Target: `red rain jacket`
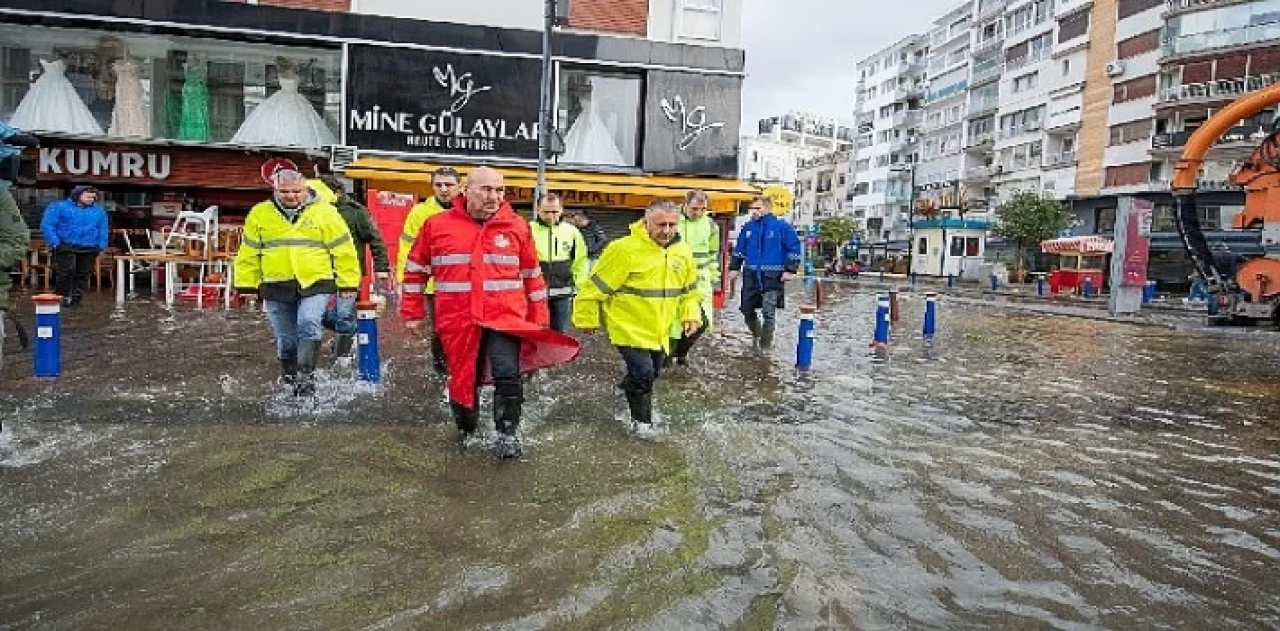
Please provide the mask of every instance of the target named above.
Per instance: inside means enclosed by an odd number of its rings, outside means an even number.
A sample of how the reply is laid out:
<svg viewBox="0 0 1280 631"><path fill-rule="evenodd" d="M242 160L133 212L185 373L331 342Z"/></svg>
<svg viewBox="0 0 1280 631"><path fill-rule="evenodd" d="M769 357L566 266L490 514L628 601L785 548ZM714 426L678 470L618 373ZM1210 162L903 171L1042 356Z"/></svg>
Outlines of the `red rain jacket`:
<svg viewBox="0 0 1280 631"><path fill-rule="evenodd" d="M466 213L466 197L458 196L450 209L426 221L411 250L405 268L400 312L404 320L421 320L426 317L423 289L429 279L435 279L435 329L443 345L448 366L450 399L469 408L475 408L476 372L482 329L489 329L521 337L520 372L525 373L574 360L580 349L576 339L548 329L547 291L528 223L520 218L506 203L486 223L477 222Z"/></svg>

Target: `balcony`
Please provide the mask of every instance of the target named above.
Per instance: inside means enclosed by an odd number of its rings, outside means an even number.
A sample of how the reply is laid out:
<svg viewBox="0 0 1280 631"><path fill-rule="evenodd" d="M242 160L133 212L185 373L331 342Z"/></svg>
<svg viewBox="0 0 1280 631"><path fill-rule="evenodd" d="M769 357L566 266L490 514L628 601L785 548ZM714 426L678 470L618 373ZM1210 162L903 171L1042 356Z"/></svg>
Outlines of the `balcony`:
<svg viewBox="0 0 1280 631"><path fill-rule="evenodd" d="M997 15L1002 12L1008 0L989 0L986 2L980 2L977 17L978 20L983 20Z"/></svg>
<svg viewBox="0 0 1280 631"><path fill-rule="evenodd" d="M1199 9L1221 4L1225 4L1234 0L1166 0L1167 13L1175 14L1180 12Z"/></svg>
<svg viewBox="0 0 1280 631"><path fill-rule="evenodd" d="M1047 18L1043 18L1034 22L1027 21L1013 26L1005 33L1007 38L1013 37L1021 33L1047 22Z"/></svg>
<svg viewBox="0 0 1280 631"><path fill-rule="evenodd" d="M907 151L917 144L918 138L913 135L905 135L905 136L893 139L888 144L890 152L898 152Z"/></svg>
<svg viewBox="0 0 1280 631"><path fill-rule="evenodd" d="M999 78L1002 71L1002 64L998 63L992 63L983 67L976 66L972 69L971 74L970 85L974 87L990 82Z"/></svg>
<svg viewBox="0 0 1280 631"><path fill-rule="evenodd" d="M986 131L972 135L966 139L964 147L967 150L982 150L989 149L994 141L994 133L990 131Z"/></svg>
<svg viewBox="0 0 1280 631"><path fill-rule="evenodd" d="M1068 151L1044 156L1043 165L1046 169L1064 168L1076 165L1076 150Z"/></svg>
<svg viewBox="0 0 1280 631"><path fill-rule="evenodd" d="M1021 57L1016 58L1005 62L1004 67L1005 72L1012 72L1025 67L1031 64L1041 61L1050 55L1052 49L1046 48L1041 48Z"/></svg>
<svg viewBox="0 0 1280 631"><path fill-rule="evenodd" d="M1259 75L1250 75L1237 78L1172 86L1161 90L1157 106L1176 105L1202 105L1219 101L1231 101L1245 94L1280 82L1280 73Z"/></svg>
<svg viewBox="0 0 1280 631"><path fill-rule="evenodd" d="M1205 180L1201 179L1197 181L1197 190L1203 192L1228 192L1243 191L1244 188L1227 180ZM1151 183L1151 189L1157 191L1167 191L1171 189L1172 180L1156 180Z"/></svg>
<svg viewBox="0 0 1280 631"><path fill-rule="evenodd" d="M1162 55L1166 57L1220 48L1243 46L1270 40L1280 39L1280 22L1271 22L1231 29L1184 35L1166 39L1162 46Z"/></svg>
<svg viewBox="0 0 1280 631"><path fill-rule="evenodd" d="M1080 105L1073 105L1052 110L1047 114L1045 129L1052 131L1072 131L1080 126L1082 109Z"/></svg>
<svg viewBox="0 0 1280 631"><path fill-rule="evenodd" d="M917 84L909 86L899 86L894 89L892 96L895 101L903 101L923 97L924 90L922 85Z"/></svg>
<svg viewBox="0 0 1280 631"><path fill-rule="evenodd" d="M993 50L1000 49L1003 43L1003 35L997 34L991 38L975 43L971 49L971 54L976 57Z"/></svg>
<svg viewBox="0 0 1280 631"><path fill-rule="evenodd" d="M925 98L926 103L933 103L964 93L968 86L967 81L963 80L929 93Z"/></svg>
<svg viewBox="0 0 1280 631"><path fill-rule="evenodd" d="M963 119L958 118L954 119L949 119L941 118L937 120L924 123L921 127L922 132L929 133L963 123Z"/></svg>
<svg viewBox="0 0 1280 631"><path fill-rule="evenodd" d="M1210 151L1231 150L1237 150L1242 149L1251 152L1256 145L1269 134L1269 130L1264 126L1260 125L1235 126L1225 132ZM1191 136L1197 129L1176 132L1157 134L1151 138L1152 153L1180 152Z"/></svg>
<svg viewBox="0 0 1280 631"><path fill-rule="evenodd" d="M894 114L889 118L891 128L909 128L919 126L922 120L923 114L923 110L910 110L906 111L901 111Z"/></svg>
<svg viewBox="0 0 1280 631"><path fill-rule="evenodd" d="M1041 156L1021 156L1011 158L997 165L998 174L1011 174L1012 172L1040 167L1041 163Z"/></svg>
<svg viewBox="0 0 1280 631"><path fill-rule="evenodd" d="M1092 4L1092 0L1058 0L1055 7L1054 13L1055 19L1059 19L1070 14L1082 9L1089 8Z"/></svg>
<svg viewBox="0 0 1280 631"><path fill-rule="evenodd" d="M989 165L985 166L971 167L965 169L962 174L962 180L966 182L980 182L989 181L993 175L998 173L998 167L994 165Z"/></svg>
<svg viewBox="0 0 1280 631"><path fill-rule="evenodd" d="M1004 140L1016 137L1021 135L1038 131L1041 129L1041 124L1037 121L1033 121L1017 127L1003 128L997 131L996 136L996 140Z"/></svg>
<svg viewBox="0 0 1280 631"><path fill-rule="evenodd" d="M969 118L976 118L994 112L998 106L998 99L983 99L978 101L970 102L966 109L966 116Z"/></svg>

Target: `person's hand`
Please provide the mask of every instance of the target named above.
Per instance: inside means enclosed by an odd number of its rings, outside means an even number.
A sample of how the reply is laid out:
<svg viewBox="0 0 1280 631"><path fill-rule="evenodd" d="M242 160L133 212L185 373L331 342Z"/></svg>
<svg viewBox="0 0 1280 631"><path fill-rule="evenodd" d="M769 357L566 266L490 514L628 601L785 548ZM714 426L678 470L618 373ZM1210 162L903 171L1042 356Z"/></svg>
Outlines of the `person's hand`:
<svg viewBox="0 0 1280 631"><path fill-rule="evenodd" d="M787 272L783 272L780 279L784 282L791 280L797 276L793 273Z"/></svg>
<svg viewBox="0 0 1280 631"><path fill-rule="evenodd" d="M425 324L425 320L407 320L405 323L406 328L412 335L419 335L423 332Z"/></svg>
<svg viewBox="0 0 1280 631"><path fill-rule="evenodd" d="M685 320L682 324L682 328L684 336L690 336L695 333L701 326L701 322L697 320Z"/></svg>

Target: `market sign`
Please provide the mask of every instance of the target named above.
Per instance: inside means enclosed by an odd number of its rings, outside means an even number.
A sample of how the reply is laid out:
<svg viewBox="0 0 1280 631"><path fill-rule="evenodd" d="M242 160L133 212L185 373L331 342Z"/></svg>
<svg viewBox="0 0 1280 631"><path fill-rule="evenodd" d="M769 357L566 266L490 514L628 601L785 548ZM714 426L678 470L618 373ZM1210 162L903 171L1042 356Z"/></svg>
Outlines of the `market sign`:
<svg viewBox="0 0 1280 631"><path fill-rule="evenodd" d="M346 144L362 149L395 152L515 158L537 158L540 72L540 61L533 58L488 56L462 53L359 45L349 47L345 112Z"/></svg>
<svg viewBox="0 0 1280 631"><path fill-rule="evenodd" d="M37 183L52 182L75 184L120 184L208 189L270 190L270 182L263 178L279 167L292 168L311 174L316 168L315 162L300 152L286 157L267 152L247 152L240 148L222 148L215 146L160 147L144 144L91 142L45 137L38 152L37 169Z"/></svg>

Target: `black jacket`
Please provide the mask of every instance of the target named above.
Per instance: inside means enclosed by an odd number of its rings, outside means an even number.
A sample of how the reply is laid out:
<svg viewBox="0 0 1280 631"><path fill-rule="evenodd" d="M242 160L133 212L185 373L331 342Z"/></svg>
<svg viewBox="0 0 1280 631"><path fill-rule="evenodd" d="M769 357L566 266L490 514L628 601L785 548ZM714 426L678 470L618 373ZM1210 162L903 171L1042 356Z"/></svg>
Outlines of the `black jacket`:
<svg viewBox="0 0 1280 631"><path fill-rule="evenodd" d="M374 272L390 272L390 266L387 249L368 209L344 195L334 204L348 227L358 254L362 278L368 273L365 252L367 246L372 252Z"/></svg>

